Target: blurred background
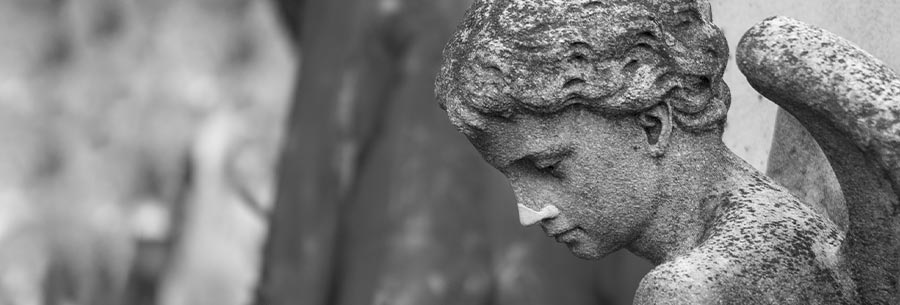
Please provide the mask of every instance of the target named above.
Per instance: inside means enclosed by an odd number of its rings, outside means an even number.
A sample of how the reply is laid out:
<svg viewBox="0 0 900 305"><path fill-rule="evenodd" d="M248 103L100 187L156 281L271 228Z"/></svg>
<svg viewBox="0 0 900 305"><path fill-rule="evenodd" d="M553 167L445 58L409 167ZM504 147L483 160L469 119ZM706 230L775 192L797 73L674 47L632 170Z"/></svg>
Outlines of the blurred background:
<svg viewBox="0 0 900 305"><path fill-rule="evenodd" d="M600 261L580 261L536 228L519 228L511 188L452 127L434 102L432 85L442 48L471 1L459 0L0 0L0 305L71 305L386 304L630 304L636 285L651 265L623 251ZM768 172L840 223L840 195L821 153L796 122L751 90L732 62L725 76L735 95L724 141L757 168ZM744 30L769 15L785 15L822 26L852 40L896 68L900 67L898 5L892 1L809 0L740 2L713 0L714 14L733 48Z"/></svg>

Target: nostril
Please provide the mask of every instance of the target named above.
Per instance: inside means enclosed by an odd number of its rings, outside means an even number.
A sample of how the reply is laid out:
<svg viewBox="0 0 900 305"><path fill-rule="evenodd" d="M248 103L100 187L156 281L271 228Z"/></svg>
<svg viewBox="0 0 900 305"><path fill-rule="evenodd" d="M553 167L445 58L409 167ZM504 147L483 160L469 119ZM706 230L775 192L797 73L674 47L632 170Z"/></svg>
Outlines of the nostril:
<svg viewBox="0 0 900 305"><path fill-rule="evenodd" d="M554 218L558 216L560 212L558 208L552 205L548 205L543 207L540 211L536 211L520 203L518 204L518 208L520 223L524 226L529 226L540 222L545 219L549 219Z"/></svg>

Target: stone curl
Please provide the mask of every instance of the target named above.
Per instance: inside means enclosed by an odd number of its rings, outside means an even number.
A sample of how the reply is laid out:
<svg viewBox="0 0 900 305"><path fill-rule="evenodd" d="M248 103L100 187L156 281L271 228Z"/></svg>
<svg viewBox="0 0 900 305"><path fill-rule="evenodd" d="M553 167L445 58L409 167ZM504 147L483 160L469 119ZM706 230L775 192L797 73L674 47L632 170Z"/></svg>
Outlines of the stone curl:
<svg viewBox="0 0 900 305"><path fill-rule="evenodd" d="M723 33L711 21L708 2L701 0L590 1L584 0L478 0L466 15L463 23L444 50L444 61L436 85L436 94L442 108L446 109L451 120L460 130L471 136L477 135L491 118L508 118L521 114L551 114L573 105L580 105L602 114L636 114L659 104L668 104L679 127L692 132L722 130L730 100L729 90L721 78L729 55Z"/></svg>

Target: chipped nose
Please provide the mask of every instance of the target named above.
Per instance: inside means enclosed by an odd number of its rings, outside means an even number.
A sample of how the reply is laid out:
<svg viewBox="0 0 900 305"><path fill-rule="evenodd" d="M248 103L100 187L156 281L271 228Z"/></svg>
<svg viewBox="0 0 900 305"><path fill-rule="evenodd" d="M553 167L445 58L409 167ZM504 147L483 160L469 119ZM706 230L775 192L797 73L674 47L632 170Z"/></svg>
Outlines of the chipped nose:
<svg viewBox="0 0 900 305"><path fill-rule="evenodd" d="M518 204L518 208L519 218L521 225L525 226L529 226L539 222L544 219L555 218L559 213L559 209L552 205L548 205L543 207L540 211L536 211L522 204Z"/></svg>

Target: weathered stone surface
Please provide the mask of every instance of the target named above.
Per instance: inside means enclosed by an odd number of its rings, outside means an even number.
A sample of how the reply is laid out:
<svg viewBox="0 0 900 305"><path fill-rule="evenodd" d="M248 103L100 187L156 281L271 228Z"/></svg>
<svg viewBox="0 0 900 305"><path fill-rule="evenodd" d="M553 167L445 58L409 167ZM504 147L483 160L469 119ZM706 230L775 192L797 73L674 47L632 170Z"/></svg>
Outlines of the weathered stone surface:
<svg viewBox="0 0 900 305"><path fill-rule="evenodd" d="M445 51L445 62L437 86L437 94L448 99L442 102L450 112L476 111L494 116L508 117L520 112L552 113L573 105L582 105L602 112L625 113L648 109L664 98L674 109L678 122L687 129L700 130L718 129L724 121L728 100L728 90L721 78L727 58L727 46L720 30L710 24L709 6L688 1L654 5L641 2L626 5L627 1L480 1L475 3L462 27ZM464 131L480 128L481 120L454 120L455 125L466 124ZM455 107L464 98L471 109ZM469 116L463 112L450 119Z"/></svg>
<svg viewBox="0 0 900 305"><path fill-rule="evenodd" d="M793 113L816 138L834 168L847 202L850 227L848 233L848 241L843 247L849 258L859 290L866 304L895 304L898 300L898 278L900 271L898 232L900 202L896 196L900 191L900 78L881 62L849 42L825 31L788 18L780 17L770 19L754 27L744 36L738 49L738 64L752 85L767 97Z"/></svg>
<svg viewBox="0 0 900 305"><path fill-rule="evenodd" d="M730 95L721 75L728 56L722 32L713 25L706 1L587 1L477 0L444 52L444 63L436 84L436 95L455 126L466 135L487 161L508 177L524 211L558 210L539 221L547 234L566 244L576 256L595 260L624 247L658 265L643 280L636 296L635 304L848 304L890 302L885 274L871 267L885 265L884 247L845 256L845 251L854 252L854 240L882 242L893 233L888 225L881 228L854 226L855 209L851 209L850 243L844 243L845 233L829 220L735 156L720 140ZM876 113L850 113L824 108L843 122L863 122L836 128L857 138L840 137L836 147L850 151L874 142L891 144L896 118L891 116L892 104L882 98L859 101L853 109L873 109ZM890 149L881 149L876 157L852 160L878 162L893 176ZM893 212L882 207L865 212L863 218L885 220ZM883 197L873 205L891 203ZM887 120L879 126L871 118ZM781 74L771 80L793 77ZM886 84L868 81L877 88ZM883 104L866 106L865 101ZM867 82L860 78L845 81Z"/></svg>

